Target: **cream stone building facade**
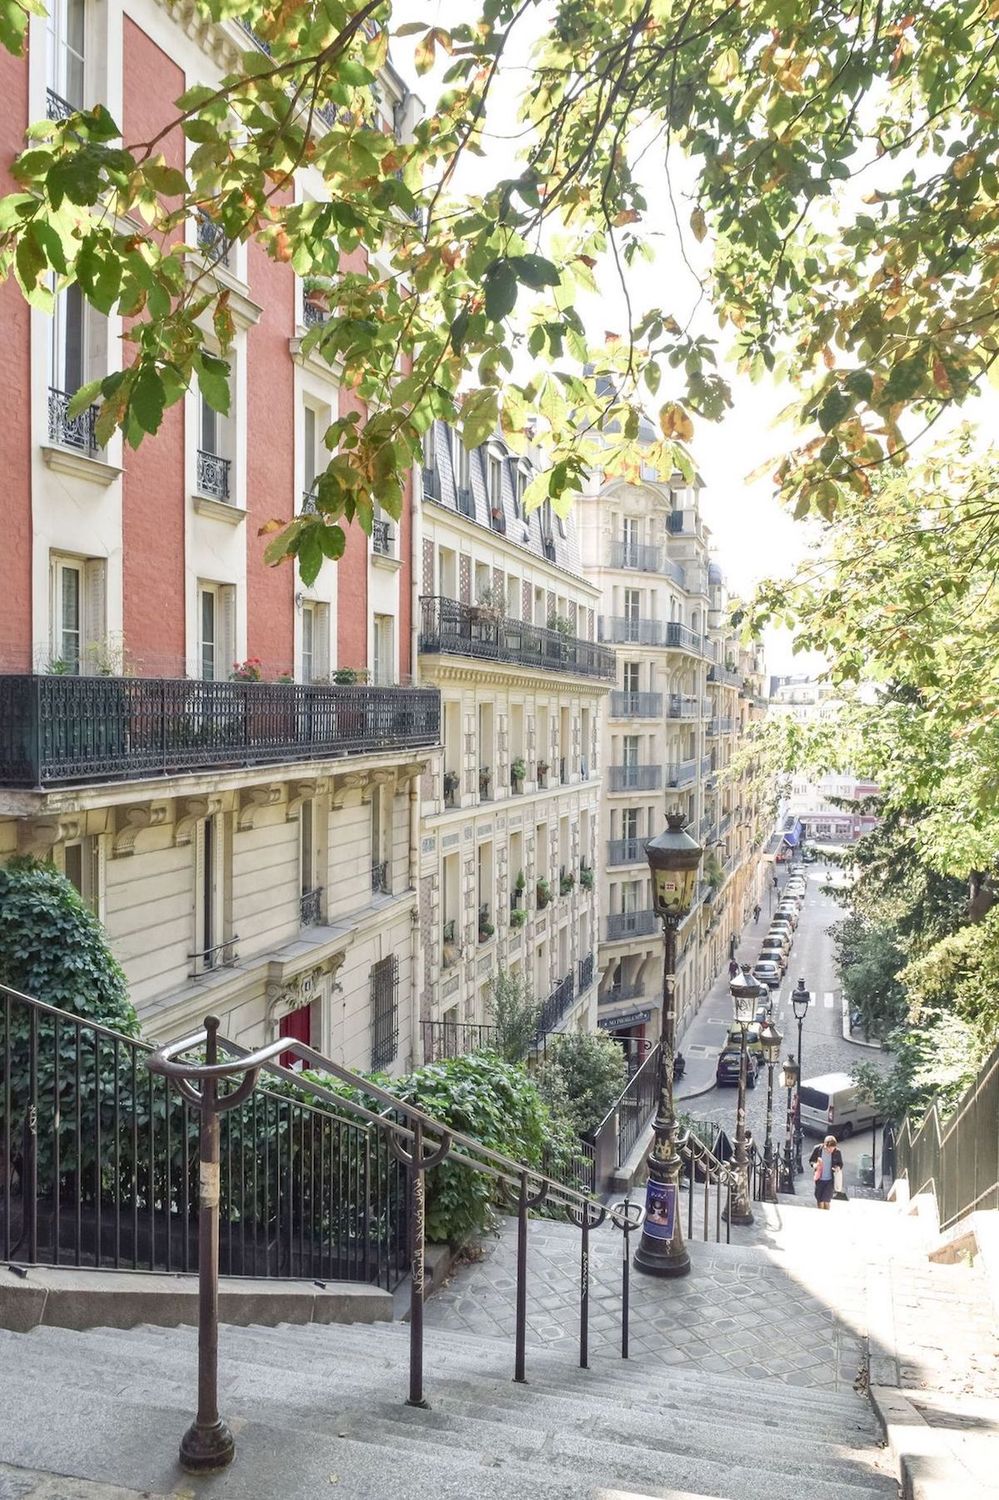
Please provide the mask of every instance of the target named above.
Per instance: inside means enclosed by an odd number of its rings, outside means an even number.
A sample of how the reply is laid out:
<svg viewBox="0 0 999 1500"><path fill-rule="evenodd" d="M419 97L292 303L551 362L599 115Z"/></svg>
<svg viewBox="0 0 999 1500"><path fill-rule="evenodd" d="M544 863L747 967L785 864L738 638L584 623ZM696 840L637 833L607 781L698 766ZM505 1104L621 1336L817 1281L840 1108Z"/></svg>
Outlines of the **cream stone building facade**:
<svg viewBox="0 0 999 1500"><path fill-rule="evenodd" d="M594 966L597 937L596 879L602 778L600 716L614 667L612 652L596 642L597 589L581 575L574 520L562 522L546 506L527 517L521 499L532 472L530 460L516 457L497 439L467 454L453 432L439 422L427 437L421 514L419 679L440 689L444 752L438 773L422 782L419 894L423 965L419 1004L428 1056L472 1049L490 1022L489 982L498 969L523 975L543 1005L542 1031L595 1028Z"/></svg>
<svg viewBox="0 0 999 1500"><path fill-rule="evenodd" d="M651 472L637 484L597 476L578 506L583 570L601 592L600 639L614 647L617 668L603 731L604 791L599 832L604 869L600 897L598 1025L617 1035L649 1039L658 1035L662 986L662 927L653 909L644 842L664 829L666 808L682 810L689 830L706 850L695 907L679 931L677 1000L680 1026L693 1013L724 961L759 892L760 811L756 789L731 779L732 758L751 721L762 715L761 653L743 649L728 628L724 585L718 567L711 562L709 532L699 513L699 481L688 485L677 475L663 483Z"/></svg>

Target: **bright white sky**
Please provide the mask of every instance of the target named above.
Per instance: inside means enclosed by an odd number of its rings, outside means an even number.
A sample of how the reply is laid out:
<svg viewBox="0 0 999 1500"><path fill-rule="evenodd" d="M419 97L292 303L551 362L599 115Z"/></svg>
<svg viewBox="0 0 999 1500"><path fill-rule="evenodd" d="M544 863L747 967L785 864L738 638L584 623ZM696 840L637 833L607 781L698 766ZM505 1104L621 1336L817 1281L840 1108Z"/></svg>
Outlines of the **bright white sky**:
<svg viewBox="0 0 999 1500"><path fill-rule="evenodd" d="M775 426L778 414L789 404L790 393L769 382L754 385L719 353L719 361L732 388L733 408L717 425L698 421L691 449L706 485L701 507L712 532L713 550L727 578L731 594L747 595L762 578L791 576L818 532L818 526L793 521L777 500L769 474L793 440L793 430ZM667 194L662 152L655 148L645 156L647 197L652 208L645 227L656 253L653 264L632 267L628 280L635 311L661 304L683 326L698 299L698 281L684 262L706 265L711 243L698 246L689 232L681 246ZM524 29L524 51L505 67L506 86L498 88L489 123L495 134L489 141L486 161L490 181L513 169L517 143L499 136L516 131L514 92L525 84L528 34ZM394 25L412 21L449 26L472 16L466 0L395 0ZM592 334L599 339L604 331L626 327L623 305L614 275L597 273L602 295L579 309ZM413 39L399 39L393 46L393 60L428 106L434 105L444 66L418 79L410 63ZM818 670L819 660L794 658L788 635L773 631L766 640L768 671L775 673ZM687 226L692 204L684 198L683 183L693 180L685 162L674 153L669 164L680 225ZM987 419L986 430L994 431L998 403L993 394L960 415ZM482 185L484 164L481 158L470 157L462 186L473 193ZM718 328L703 303L693 327L708 337L718 337ZM772 461L764 477L751 484L747 476ZM662 388L659 399L669 399L674 393Z"/></svg>

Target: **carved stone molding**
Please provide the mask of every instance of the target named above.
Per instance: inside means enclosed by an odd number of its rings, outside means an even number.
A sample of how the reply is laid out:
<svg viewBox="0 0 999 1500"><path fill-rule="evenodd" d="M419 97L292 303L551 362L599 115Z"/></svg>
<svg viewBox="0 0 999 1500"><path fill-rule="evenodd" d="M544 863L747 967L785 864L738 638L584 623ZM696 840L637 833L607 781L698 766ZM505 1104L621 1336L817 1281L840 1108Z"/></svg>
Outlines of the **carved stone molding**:
<svg viewBox="0 0 999 1500"><path fill-rule="evenodd" d="M245 788L239 794L237 825L237 831L244 832L253 828L256 815L261 809L278 805L282 801L283 789L279 783Z"/></svg>
<svg viewBox="0 0 999 1500"><path fill-rule="evenodd" d="M224 802L222 796L210 796L204 795L181 798L177 800L174 842L177 847L189 843L193 836L195 823L223 811Z"/></svg>
<svg viewBox="0 0 999 1500"><path fill-rule="evenodd" d="M18 822L18 853L44 861L50 860L55 845L80 838L84 830L84 820L80 818L25 819Z"/></svg>
<svg viewBox="0 0 999 1500"><path fill-rule="evenodd" d="M167 822L168 810L167 804L147 804L127 806L116 810L114 836L112 844L112 858L130 857L134 852L136 840L139 834L148 828L162 826Z"/></svg>

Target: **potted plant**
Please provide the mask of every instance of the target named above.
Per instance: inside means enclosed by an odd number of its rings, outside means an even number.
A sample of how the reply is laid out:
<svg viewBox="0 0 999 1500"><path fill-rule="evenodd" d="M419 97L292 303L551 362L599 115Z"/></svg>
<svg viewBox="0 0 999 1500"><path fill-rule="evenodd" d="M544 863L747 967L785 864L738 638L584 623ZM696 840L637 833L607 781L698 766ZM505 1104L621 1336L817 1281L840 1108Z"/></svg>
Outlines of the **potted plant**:
<svg viewBox="0 0 999 1500"><path fill-rule="evenodd" d="M234 663L230 676L230 681L257 682L262 681L262 664L259 658L249 658L244 661Z"/></svg>
<svg viewBox="0 0 999 1500"><path fill-rule="evenodd" d="M489 920L489 909L488 904L484 904L479 908L478 919L478 941L482 943L486 942L494 935L495 929L493 925Z"/></svg>
<svg viewBox="0 0 999 1500"><path fill-rule="evenodd" d="M328 282L321 278L311 276L303 278L303 298L306 305L321 317L325 317L329 311L329 299L330 287Z"/></svg>
<svg viewBox="0 0 999 1500"><path fill-rule="evenodd" d="M516 907L511 910L510 919L510 928L517 929L523 928L527 921L528 912L522 907Z"/></svg>
<svg viewBox="0 0 999 1500"><path fill-rule="evenodd" d="M580 873L579 880L581 889L588 891L594 890L594 873L593 868L583 863L580 868Z"/></svg>
<svg viewBox="0 0 999 1500"><path fill-rule="evenodd" d="M543 910L550 904L552 897L552 888L549 880L545 877L541 877L537 880L536 887L536 898L538 910Z"/></svg>
<svg viewBox="0 0 999 1500"><path fill-rule="evenodd" d="M444 923L442 933L442 967L446 969L452 967L460 960L460 949L456 941L455 926L455 921L452 919Z"/></svg>
<svg viewBox="0 0 999 1500"><path fill-rule="evenodd" d="M518 871L514 886L515 894L522 899L526 886L526 881L523 869Z"/></svg>
<svg viewBox="0 0 999 1500"><path fill-rule="evenodd" d="M560 895L564 896L570 893L574 889L575 883L575 876L573 872L562 870L560 873Z"/></svg>
<svg viewBox="0 0 999 1500"><path fill-rule="evenodd" d="M537 778L539 783L547 777L549 770L549 763L545 760L538 760L536 767Z"/></svg>
<svg viewBox="0 0 999 1500"><path fill-rule="evenodd" d="M474 621L496 621L501 617L505 603L502 593L494 584L482 584L476 591L476 603L469 607L469 617Z"/></svg>
<svg viewBox="0 0 999 1500"><path fill-rule="evenodd" d="M548 616L547 623L547 628L565 637L571 637L574 633L574 625L571 619L555 611L551 611Z"/></svg>
<svg viewBox="0 0 999 1500"><path fill-rule="evenodd" d="M460 785L460 777L458 773L453 771L445 771L443 779L443 787L445 804L454 805L454 799Z"/></svg>
<svg viewBox="0 0 999 1500"><path fill-rule="evenodd" d="M491 778L491 771L489 767L479 767L479 792L480 798L488 798Z"/></svg>
<svg viewBox="0 0 999 1500"><path fill-rule="evenodd" d="M511 764L511 785L515 791L521 790L526 776L526 761L521 757L517 757Z"/></svg>

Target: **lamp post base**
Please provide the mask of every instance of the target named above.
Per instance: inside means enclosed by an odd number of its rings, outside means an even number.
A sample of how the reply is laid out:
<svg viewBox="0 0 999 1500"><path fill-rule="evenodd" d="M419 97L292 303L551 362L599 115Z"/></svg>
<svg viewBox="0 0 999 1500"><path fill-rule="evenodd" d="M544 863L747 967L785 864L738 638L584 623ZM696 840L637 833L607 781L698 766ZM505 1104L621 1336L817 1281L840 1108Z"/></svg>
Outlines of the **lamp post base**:
<svg viewBox="0 0 999 1500"><path fill-rule="evenodd" d="M180 1466L186 1471L192 1473L206 1473L220 1470L232 1463L235 1448L233 1435L226 1424L220 1419L213 1424L202 1426L196 1420L188 1429L181 1441L179 1453Z"/></svg>
<svg viewBox="0 0 999 1500"><path fill-rule="evenodd" d="M633 1258L633 1268L641 1272L662 1278L678 1278L690 1273L691 1267L689 1255L684 1244L676 1248L653 1239L647 1244L644 1236Z"/></svg>

